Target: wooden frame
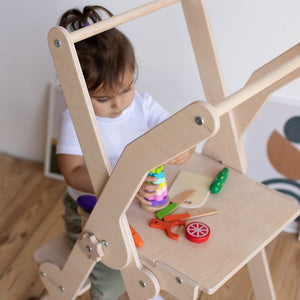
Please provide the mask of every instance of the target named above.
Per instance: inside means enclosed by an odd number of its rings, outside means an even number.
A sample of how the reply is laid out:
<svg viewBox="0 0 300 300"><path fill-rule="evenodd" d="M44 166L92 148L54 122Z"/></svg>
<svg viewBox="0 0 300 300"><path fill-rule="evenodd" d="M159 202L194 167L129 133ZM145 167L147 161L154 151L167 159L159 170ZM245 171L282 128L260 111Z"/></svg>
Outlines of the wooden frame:
<svg viewBox="0 0 300 300"><path fill-rule="evenodd" d="M141 7L71 33L60 27L51 28L48 36L49 46L64 93L98 201L83 230L86 238L91 240L92 249L96 245L104 250L96 253L95 260L89 258L79 238L64 264L55 264L55 253L52 242L35 253L36 262L40 263L41 278L49 294L49 299L75 299L96 262L99 258L106 265L121 271L130 299L151 299L163 288L180 299L196 299L200 290L212 294L243 266L248 263L256 299L276 299L264 251L264 247L290 222L300 213L299 207L285 197L257 183L246 176L246 160L242 147L241 136L255 114L271 92L299 76L300 56L297 46L254 73L245 87L227 99L204 3L202 0L184 0L182 4L189 29L203 85L208 102L194 102L175 114L167 120L128 145L122 154L112 173L95 118L74 45L78 41L179 1L171 0L157 0ZM221 167L220 160L230 168L230 177L220 197L209 199L221 213L210 218L215 237L202 248L202 257L194 254L200 250L184 240L176 243L176 254L170 250L174 245L167 239L160 238L161 232L151 230L146 221L150 212L142 211L133 199L140 185L150 170L207 139L203 155L195 155L183 168L212 177ZM159 237L161 241L157 248L144 246L139 252L134 246L127 219L150 246ZM169 166L166 170L167 181L171 184L180 168ZM142 157L149 144L155 150L152 156ZM224 223L231 233L224 239ZM204 122L200 125L195 122L195 118L200 116ZM197 257L197 261L190 262L189 257ZM201 271L194 267L195 263L201 265ZM165 143L157 143L163 135ZM249 215L254 217L249 224ZM47 258L47 253L51 253L51 258ZM262 227L267 220L268 226Z"/></svg>

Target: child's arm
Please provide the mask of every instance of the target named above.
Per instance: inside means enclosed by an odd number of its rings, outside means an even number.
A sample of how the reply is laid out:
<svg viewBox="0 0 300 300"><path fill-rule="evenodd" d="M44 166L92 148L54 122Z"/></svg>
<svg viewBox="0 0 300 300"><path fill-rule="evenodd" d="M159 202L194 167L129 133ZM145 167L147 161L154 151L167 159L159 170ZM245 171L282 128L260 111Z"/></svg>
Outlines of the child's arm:
<svg viewBox="0 0 300 300"><path fill-rule="evenodd" d="M92 185L84 160L82 156L65 154L57 154L58 162L61 172L64 177L67 184L73 188L84 192L93 194L94 193Z"/></svg>
<svg viewBox="0 0 300 300"><path fill-rule="evenodd" d="M63 175L67 184L73 188L84 192L93 194L94 193L91 181L86 167L82 156L74 155L62 154L58 154L58 161L61 172ZM151 205L151 202L146 200L145 197L149 198L155 195L155 191L160 185L147 184L146 181L156 181L157 178L148 175L145 181L140 188L136 196L137 199L142 203L147 205Z"/></svg>
<svg viewBox="0 0 300 300"><path fill-rule="evenodd" d="M93 194L94 193L92 185L84 160L82 156L65 154L58 154L58 161L61 172L63 175L67 184L73 188L84 192ZM146 183L146 181L156 181L156 178L148 176L145 181L140 188L136 196L139 201L144 204L149 205L152 203L144 198L149 198L155 195L155 190L158 186ZM172 164L179 165L183 164L188 160L195 150L196 147L187 151L167 162L167 164Z"/></svg>

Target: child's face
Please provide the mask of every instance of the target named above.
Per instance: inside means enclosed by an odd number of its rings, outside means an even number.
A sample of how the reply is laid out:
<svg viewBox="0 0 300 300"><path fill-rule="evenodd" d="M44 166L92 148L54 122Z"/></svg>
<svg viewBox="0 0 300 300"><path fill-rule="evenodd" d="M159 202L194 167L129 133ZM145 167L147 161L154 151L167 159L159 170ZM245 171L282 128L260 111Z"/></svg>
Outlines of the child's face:
<svg viewBox="0 0 300 300"><path fill-rule="evenodd" d="M99 88L94 91L90 93L92 103L95 114L100 117L117 118L122 114L123 110L130 106L133 100L134 96L134 76L133 72L126 72L124 76L123 82L121 86L116 88L112 91L101 88Z"/></svg>

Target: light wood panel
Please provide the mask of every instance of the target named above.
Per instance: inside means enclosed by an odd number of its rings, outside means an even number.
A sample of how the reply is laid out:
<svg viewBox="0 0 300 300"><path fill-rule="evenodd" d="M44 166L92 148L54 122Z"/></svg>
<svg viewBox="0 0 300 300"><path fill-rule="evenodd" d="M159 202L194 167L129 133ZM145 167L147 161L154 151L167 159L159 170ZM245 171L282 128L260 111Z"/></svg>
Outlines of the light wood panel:
<svg viewBox="0 0 300 300"><path fill-rule="evenodd" d="M267 100L270 95L275 91L294 80L300 76L300 67L292 69L287 74L278 80L273 80L273 84L262 90L257 94L251 98L245 103L235 108L233 112L237 126L239 136L241 137L245 132L257 114L259 113L260 109ZM251 76L246 85L246 86L250 84L256 80L260 78L272 70L277 68L281 66L297 56L299 56L300 50L300 45L299 43L282 54L266 64L254 72Z"/></svg>
<svg viewBox="0 0 300 300"><path fill-rule="evenodd" d="M182 5L192 44L202 84L207 101L214 105L222 101L227 96L219 61L211 28L204 0L187 0L182 2ZM203 153L217 160L229 165L239 171L245 173L247 169L247 162L244 150L243 141L239 138L232 113L230 111L221 117L221 124L220 129L217 134L206 142L203 148Z"/></svg>
<svg viewBox="0 0 300 300"><path fill-rule="evenodd" d="M106 240L109 244L109 248L104 250L103 262L110 267L120 269L125 274L129 270L131 274L125 277L130 280L134 279L137 282L141 280L147 284L143 291L147 298L152 298L159 289L157 279L146 269L141 265L134 246L125 214L139 187L149 171L165 162L171 158L193 147L202 140L215 133L219 125L218 120L213 113L211 106L206 103L195 102L188 106L128 145L122 154L103 191L92 213L85 226L84 231L93 233L99 241ZM69 296L78 289L93 266L93 261L87 259L77 242L62 271L49 264L40 265L51 275L51 281L58 279L67 286L66 290L71 291ZM52 284L48 278L42 279L48 290L52 290L56 298L60 296L56 289L51 289ZM167 143L159 143L161 134L168 131ZM195 122L195 118L200 115L205 121L201 127ZM147 154L147 148L155 146L151 158ZM140 300L137 290L130 295ZM88 143L82 143L83 150L91 147ZM80 120L77 116L73 121L79 125ZM133 284L128 286L136 289ZM63 278L69 278L68 283ZM77 274L74 270L74 264L76 267ZM133 161L136 167L132 168ZM122 182L118 178L123 178Z"/></svg>
<svg viewBox="0 0 300 300"><path fill-rule="evenodd" d="M246 86L228 97L223 101L215 105L216 113L220 116L239 105L243 104L244 100L252 99L255 100L255 96L267 91L269 94L285 84L297 78L300 74L300 56L299 52L300 44L268 64L264 67L254 73L251 77ZM251 108L250 111L244 108L243 112L239 111L240 118L245 118L249 121L243 126L247 128L247 127L258 111L259 107L255 107L251 102L245 107ZM246 130L243 127L241 131Z"/></svg>
<svg viewBox="0 0 300 300"><path fill-rule="evenodd" d="M158 259L201 285L200 289L209 294L213 293L260 251L290 222L300 213L300 208L290 199L252 180L238 172L230 169L226 183L219 194L209 196L206 202L207 206L218 209L221 213L208 217L204 221L211 229L211 238L201 246L191 243L183 237L177 241L169 240L163 231L151 228L147 225L153 216L147 212L142 213L137 206L132 206L127 213L129 221L144 240L144 247L138 250L141 260L150 261L154 264ZM224 166L204 156L195 154L192 158L183 168L188 171L211 177L223 168ZM164 169L170 185L181 168L171 166ZM159 240L159 245L152 247ZM139 218L133 217L138 214ZM195 269L195 265L200 266Z"/></svg>
<svg viewBox="0 0 300 300"><path fill-rule="evenodd" d="M63 209L61 203L61 192L62 182L44 178L41 180L53 183L45 185L45 193L50 192L57 189L59 191L52 203L53 209L47 212L45 205L40 207L40 216L46 216L33 230L21 248L19 248L14 258L16 262L8 262L4 270L1 271L0 278L0 294L2 299L23 300L35 299L42 294L43 287L39 278L38 267L31 257L37 248L58 235L63 229L61 217ZM300 289L299 280L300 276L299 261L300 245L295 234L281 233L276 239L267 246L266 250L277 297L277 300L295 300L300 299ZM1 154L0 155L0 178L10 177L9 182L16 182L15 186L10 184L0 185L0 198L3 194L10 195L15 195L16 189L22 189L23 184L31 185L30 179L33 173L36 173L43 177L42 164L27 161ZM236 299L237 294L241 300L254 300L253 293L247 268L248 267L244 267L231 279L213 295L202 294L201 300L231 300ZM0 248L0 262L6 261L6 254L2 250L7 248L9 243L6 239L2 239L3 235L1 229ZM176 298L162 291L162 294L166 300L175 300ZM38 203L39 197L38 193L34 193L28 197L31 197ZM90 300L88 292L77 299ZM11 205L17 212L18 208L12 201ZM1 210L1 219L5 213ZM19 193L15 200L22 196ZM209 217L202 221L207 222ZM6 229L10 232L10 226ZM8 166L14 166L12 169ZM30 209L25 207L24 210ZM53 222L49 222L50 218Z"/></svg>
<svg viewBox="0 0 300 300"><path fill-rule="evenodd" d="M63 91L65 99L71 115L79 142L81 146L93 187L95 195L99 196L111 172L111 168L97 123L90 98L84 78L74 44L71 40L69 32L64 27L55 27L50 30L48 34L48 43ZM88 143L89 147L82 147ZM73 121L78 119L78 123Z"/></svg>

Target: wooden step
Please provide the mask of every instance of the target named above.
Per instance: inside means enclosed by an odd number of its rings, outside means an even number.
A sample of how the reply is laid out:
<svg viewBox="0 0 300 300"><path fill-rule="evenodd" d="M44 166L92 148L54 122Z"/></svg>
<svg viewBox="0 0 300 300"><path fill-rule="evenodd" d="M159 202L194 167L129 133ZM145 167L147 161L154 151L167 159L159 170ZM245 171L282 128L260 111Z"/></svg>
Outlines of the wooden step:
<svg viewBox="0 0 300 300"><path fill-rule="evenodd" d="M72 249L65 234L63 234L43 246L36 251L33 256L36 263L40 265L42 263L46 262L50 262L54 264L61 269L62 269ZM87 279L80 290L78 296L83 294L90 289L91 285L90 281Z"/></svg>

